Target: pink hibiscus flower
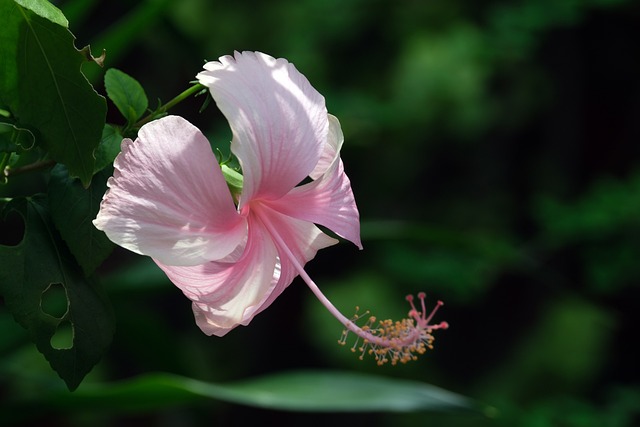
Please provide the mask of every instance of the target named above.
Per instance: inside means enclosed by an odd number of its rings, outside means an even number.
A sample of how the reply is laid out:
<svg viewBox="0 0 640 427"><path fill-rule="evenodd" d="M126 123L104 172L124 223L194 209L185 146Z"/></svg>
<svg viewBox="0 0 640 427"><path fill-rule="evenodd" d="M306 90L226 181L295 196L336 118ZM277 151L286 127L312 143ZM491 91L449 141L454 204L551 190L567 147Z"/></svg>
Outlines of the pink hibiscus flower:
<svg viewBox="0 0 640 427"><path fill-rule="evenodd" d="M206 86L230 124L233 135L231 150L241 165L241 189L232 193L208 141L199 130L183 118L168 116L144 125L135 141L124 139L121 153L114 163L115 171L93 224L117 244L134 252L152 257L169 278L192 301L196 323L205 334L222 336L238 325L246 325L259 313L268 307L299 275L328 309L345 325L342 344L350 330L364 339L359 351L372 353L379 363L410 360L431 345L433 329L446 327L446 323L431 325L425 311L423 293L421 312L413 304L407 320L374 325L371 317L362 328L355 323L359 318L347 319L325 297L303 268L319 250L339 242L316 227L322 225L360 248L359 215L350 184L339 155L343 137L338 120L327 113L324 99L291 63L261 53L245 52L207 63L197 79Z"/></svg>

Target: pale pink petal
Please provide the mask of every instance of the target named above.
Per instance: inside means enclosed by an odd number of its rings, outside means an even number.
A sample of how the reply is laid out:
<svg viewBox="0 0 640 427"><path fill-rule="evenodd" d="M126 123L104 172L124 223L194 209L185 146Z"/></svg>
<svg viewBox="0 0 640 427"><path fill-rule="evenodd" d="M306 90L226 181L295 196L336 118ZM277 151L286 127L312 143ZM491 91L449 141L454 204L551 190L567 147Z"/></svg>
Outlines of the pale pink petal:
<svg viewBox="0 0 640 427"><path fill-rule="evenodd" d="M167 266L156 261L169 278L192 301L196 322L203 332L209 335L223 336L232 329L240 325L246 325L258 314L269 306L291 283L299 273L290 261L290 257L279 244L274 242L272 234L264 226L261 218L265 218L272 224L295 258L302 265L314 258L318 250L338 242L324 234L313 224L284 216L263 207L255 207L259 212L251 212L249 219L249 234L243 254L234 262L211 262L197 266Z"/></svg>
<svg viewBox="0 0 640 427"><path fill-rule="evenodd" d="M248 227L249 236L241 257L236 262L211 262L195 266L169 266L156 262L174 284L181 289L186 296L193 301L193 308L197 324L206 335L222 336L237 326L248 324L255 314L256 310L273 290L279 278L279 273L277 268L278 260L276 248L265 231L251 222Z"/></svg>
<svg viewBox="0 0 640 427"><path fill-rule="evenodd" d="M280 278L275 288L260 306L256 312L260 312L269 306L293 280L300 273L291 261L291 254L303 268L306 263L313 259L319 250L339 242L325 234L312 223L283 215L265 205L261 205L254 210L254 214L264 224L268 222L271 228L269 232L277 247L280 261ZM286 248L277 241L285 242ZM274 233L278 233L279 239L275 237Z"/></svg>
<svg viewBox="0 0 640 427"><path fill-rule="evenodd" d="M187 121L177 116L168 116L142 126L135 142L125 138L122 144L122 151L114 162L115 172L108 182L109 189L104 197L97 217L94 221L95 226L106 233L109 238L117 244L134 252L150 256L167 265L194 265L225 257L234 250L246 235L246 227L237 213L230 193L208 141L201 132Z"/></svg>
<svg viewBox="0 0 640 427"><path fill-rule="evenodd" d="M344 136L342 132L340 124L337 118L329 113L328 117L329 121L329 130L327 140L323 147L321 156L317 164L314 169L309 175L314 180L323 175L336 160L340 153L341 148L344 141Z"/></svg>
<svg viewBox="0 0 640 427"><path fill-rule="evenodd" d="M238 158L242 167L244 178L243 192L240 199L240 208L253 199L274 199L282 196L308 176L317 165L328 131L328 119L324 99L295 67L284 59L275 59L262 53L246 52L220 58L218 62L209 62L197 77L202 84L208 86L215 101L229 122L233 133L232 151Z"/></svg>
<svg viewBox="0 0 640 427"><path fill-rule="evenodd" d="M286 215L327 227L338 235L352 242L361 248L359 214L351 187L350 180L344 172L343 164L339 156L339 152L343 139L338 120L330 116L331 129L323 156L323 160L316 171L317 180L295 188L280 199L268 202L270 207ZM330 158L331 164L326 160Z"/></svg>

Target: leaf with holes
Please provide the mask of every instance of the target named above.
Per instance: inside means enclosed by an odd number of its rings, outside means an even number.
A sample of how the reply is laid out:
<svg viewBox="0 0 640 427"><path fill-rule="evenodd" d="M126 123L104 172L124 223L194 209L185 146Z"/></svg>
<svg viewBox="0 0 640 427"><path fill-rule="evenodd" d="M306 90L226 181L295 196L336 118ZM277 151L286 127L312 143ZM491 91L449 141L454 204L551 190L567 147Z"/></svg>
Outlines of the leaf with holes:
<svg viewBox="0 0 640 427"><path fill-rule="evenodd" d="M84 377L100 359L110 344L114 330L114 320L110 305L98 287L85 277L51 222L46 196L39 195L31 198L15 199L4 207L2 214L3 220L11 213L19 214L24 223L25 231L21 241L15 246L0 246L0 293L4 298L7 307L17 322L27 329L38 350L42 353L70 390L76 389Z"/></svg>
<svg viewBox="0 0 640 427"><path fill-rule="evenodd" d="M0 122L0 152L14 152L20 150L28 150L32 148L35 142L35 138L32 132L27 129L23 129L9 123L4 123Z"/></svg>
<svg viewBox="0 0 640 427"><path fill-rule="evenodd" d="M67 168L62 165L56 165L51 172L48 192L53 222L87 277L102 263L111 252L114 245L103 232L95 228L92 221L97 215L103 195L107 189L106 182L111 173L111 168L103 170L95 175L90 186L86 190L79 181L69 176Z"/></svg>
<svg viewBox="0 0 640 427"><path fill-rule="evenodd" d="M0 105L6 106L13 116L19 119L17 126L33 130L36 137L36 144L47 151L54 160L67 166L72 176L78 176L87 187L95 170L93 153L100 140L106 116L106 99L97 94L81 72L81 64L88 60L87 55L74 47L74 37L67 27L66 17L56 8L45 0L1 0L0 5L0 74Z"/></svg>

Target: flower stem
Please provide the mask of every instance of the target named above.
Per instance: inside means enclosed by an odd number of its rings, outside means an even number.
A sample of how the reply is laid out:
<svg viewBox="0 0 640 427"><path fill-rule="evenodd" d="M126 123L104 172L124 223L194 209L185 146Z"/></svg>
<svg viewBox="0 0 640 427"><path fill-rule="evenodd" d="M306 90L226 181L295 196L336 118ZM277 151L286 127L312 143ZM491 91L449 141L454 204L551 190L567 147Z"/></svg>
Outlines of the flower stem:
<svg viewBox="0 0 640 427"><path fill-rule="evenodd" d="M57 163L53 160L49 159L50 160L45 160L39 161L20 167L14 169L7 167L4 168L3 173L4 177L8 177L18 175L24 173L36 171L48 168L53 166Z"/></svg>
<svg viewBox="0 0 640 427"><path fill-rule="evenodd" d="M199 83L197 83L192 86L175 97L165 104L160 106L157 110L151 113L138 121L133 127L138 128L147 123L151 121L160 114L166 113L169 109L188 98L192 95L204 89L206 87Z"/></svg>

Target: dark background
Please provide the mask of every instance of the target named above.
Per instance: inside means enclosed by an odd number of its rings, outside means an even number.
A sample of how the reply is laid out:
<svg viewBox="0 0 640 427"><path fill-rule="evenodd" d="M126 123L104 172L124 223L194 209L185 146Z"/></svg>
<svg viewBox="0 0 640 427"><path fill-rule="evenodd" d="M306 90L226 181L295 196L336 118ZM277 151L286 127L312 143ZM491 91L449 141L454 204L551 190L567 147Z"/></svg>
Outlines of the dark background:
<svg viewBox="0 0 640 427"><path fill-rule="evenodd" d="M95 54L107 49L105 68L115 67L135 77L145 89L153 107L157 98L165 102L187 88L204 62L235 51L257 50L290 60L325 97L329 111L340 119L346 137L342 155L361 212L364 252L347 243L324 250L306 269L347 317L357 304L382 318L406 315L405 294L426 291L430 303L446 302L437 319L449 321L450 330L436 332L435 350L408 366L380 368L335 344L342 330L298 278L274 304L250 323L221 338L204 336L194 324L189 301L147 260L118 249L99 272L113 304L118 328L112 348L88 380L118 380L156 371L176 373L215 383L300 368L345 369L423 381L470 397L492 408L484 415L452 414L300 414L254 409L215 402L132 415L108 414L49 417L56 425L193 425L258 422L308 424L475 426L640 426L640 393L637 340L640 263L640 52L637 45L640 11L638 2L618 0L526 0L514 1L410 0L142 1L54 1L66 13L79 47L90 43ZM218 147L227 150L231 132L214 105L199 114L201 99L190 99L171 110L198 125ZM23 368L44 375L48 368L25 342L25 349L13 355ZM101 69L85 64L85 72L102 94ZM16 393L29 386L22 378L13 381ZM110 104L110 120L118 122L117 110Z"/></svg>

